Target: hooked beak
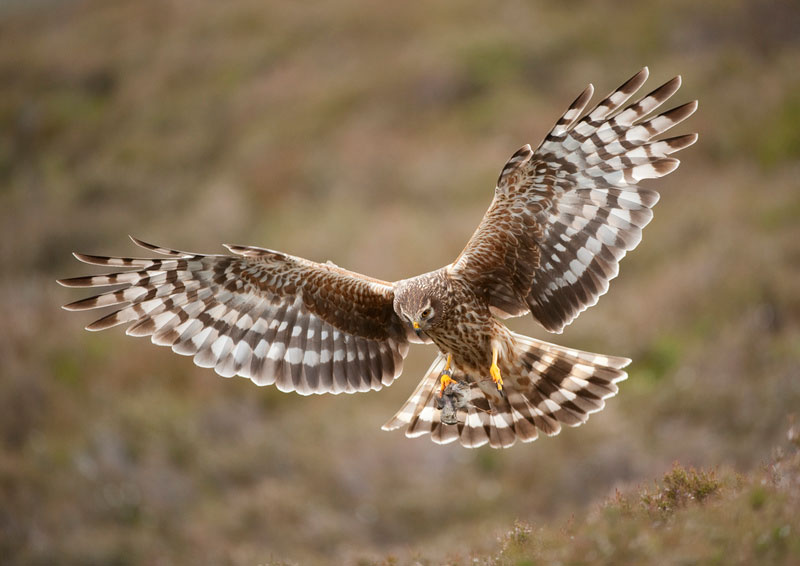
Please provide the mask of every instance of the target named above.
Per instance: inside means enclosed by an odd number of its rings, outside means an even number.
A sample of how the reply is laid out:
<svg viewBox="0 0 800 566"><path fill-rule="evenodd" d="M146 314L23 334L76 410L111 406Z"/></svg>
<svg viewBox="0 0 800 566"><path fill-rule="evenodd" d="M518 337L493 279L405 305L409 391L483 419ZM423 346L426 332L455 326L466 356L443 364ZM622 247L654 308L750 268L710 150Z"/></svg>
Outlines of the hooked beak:
<svg viewBox="0 0 800 566"><path fill-rule="evenodd" d="M421 337L421 330L420 325L418 321L413 321L412 324L413 328L415 332L418 337Z"/></svg>

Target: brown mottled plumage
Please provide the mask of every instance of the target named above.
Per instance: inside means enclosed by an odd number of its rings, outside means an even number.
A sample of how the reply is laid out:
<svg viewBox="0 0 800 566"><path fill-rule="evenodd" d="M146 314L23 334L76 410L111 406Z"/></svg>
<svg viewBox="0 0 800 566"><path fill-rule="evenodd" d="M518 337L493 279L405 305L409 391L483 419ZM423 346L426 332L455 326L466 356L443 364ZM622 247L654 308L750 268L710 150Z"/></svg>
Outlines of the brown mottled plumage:
<svg viewBox="0 0 800 566"><path fill-rule="evenodd" d="M392 283L263 248L228 246L233 255L203 255L161 248L134 239L135 244L167 257L155 260L74 255L84 263L132 269L117 273L61 280L68 287L118 287L65 306L70 311L112 306L112 312L86 327L95 331L126 323L129 335L144 336L228 377L238 375L301 394L367 391L391 384L400 373L410 342L434 342L441 351L410 398L384 428L388 430L405 426L407 437L429 434L438 444L458 440L465 446L503 447L537 438L539 431L556 435L563 425L578 426L615 394L629 360L569 349L510 332L498 319L530 313L549 331L558 332L605 293L622 257L639 243L642 229L650 220L659 193L636 186L640 180L665 176L679 165L669 155L696 142L696 134L651 141L695 112L697 102L688 103L651 118L646 117L676 92L681 80L676 77L634 103L624 106L649 76L646 67L583 116L593 92L591 84L572 104L535 152L527 144L513 155L500 174L492 204L469 243L453 263L433 272ZM502 390L492 377L494 357L502 379ZM439 381L444 372L455 382Z"/></svg>

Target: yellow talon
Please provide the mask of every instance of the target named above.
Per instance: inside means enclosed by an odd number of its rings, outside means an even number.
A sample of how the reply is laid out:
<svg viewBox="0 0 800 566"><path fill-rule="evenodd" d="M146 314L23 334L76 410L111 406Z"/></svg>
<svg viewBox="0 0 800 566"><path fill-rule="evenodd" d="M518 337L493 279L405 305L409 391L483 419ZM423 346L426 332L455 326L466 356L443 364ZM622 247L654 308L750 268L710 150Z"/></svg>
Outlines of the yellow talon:
<svg viewBox="0 0 800 566"><path fill-rule="evenodd" d="M497 364L498 354L498 350L495 348L493 348L493 359L492 364L490 368L490 373L493 381L497 386L498 391L502 391L503 387L503 380L501 376L499 368Z"/></svg>
<svg viewBox="0 0 800 566"><path fill-rule="evenodd" d="M450 370L444 370L440 377L440 387L439 396L442 396L446 387L452 383L456 383L456 381L452 379Z"/></svg>
<svg viewBox="0 0 800 566"><path fill-rule="evenodd" d="M457 383L452 378L452 372L450 369L452 359L452 355L448 355L445 368L443 370L440 376L440 388L439 395L441 398L446 387L452 383Z"/></svg>

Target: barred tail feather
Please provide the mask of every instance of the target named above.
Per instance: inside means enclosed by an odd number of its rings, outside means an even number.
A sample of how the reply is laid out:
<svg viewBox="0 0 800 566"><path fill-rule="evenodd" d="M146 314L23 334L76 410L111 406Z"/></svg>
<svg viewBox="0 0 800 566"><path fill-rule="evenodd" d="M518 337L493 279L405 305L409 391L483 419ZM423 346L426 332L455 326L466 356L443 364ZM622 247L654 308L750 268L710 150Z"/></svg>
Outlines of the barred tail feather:
<svg viewBox="0 0 800 566"><path fill-rule="evenodd" d="M504 376L504 396L499 395L491 379L469 376L456 371L452 378L469 384L468 399L455 424L444 424L441 419L441 412L436 406L438 379L445 365L445 355L439 354L412 395L395 415L382 428L390 431L406 426L405 435L411 438L429 434L435 443L444 444L459 441L463 446L473 448L488 444L494 448L508 448L518 440L525 442L536 440L541 432L549 436L559 434L563 425L575 427L586 422L590 414L603 409L606 399L618 393L617 383L628 377L622 369L631 361L627 358L608 356L572 349L520 335L514 334L515 350L513 358L507 361Z"/></svg>
<svg viewBox="0 0 800 566"><path fill-rule="evenodd" d="M441 353L439 353L411 395L396 414L382 426L382 430L388 431L395 430L403 426L408 425L417 419L422 410L432 399L432 394L439 376L444 369L446 364L446 357Z"/></svg>
<svg viewBox="0 0 800 566"><path fill-rule="evenodd" d="M522 418L531 421L541 430L550 436L560 432L561 425L576 426L585 423L590 414L604 409L606 399L615 395L618 391L617 383L626 379L628 375L623 370L630 362L628 358L609 356L567 348L521 335L513 334L517 344L516 352L518 373L506 380L514 383L508 387L520 392L530 410L530 416L521 411L521 417L515 419L515 424ZM521 438L527 442L535 438Z"/></svg>

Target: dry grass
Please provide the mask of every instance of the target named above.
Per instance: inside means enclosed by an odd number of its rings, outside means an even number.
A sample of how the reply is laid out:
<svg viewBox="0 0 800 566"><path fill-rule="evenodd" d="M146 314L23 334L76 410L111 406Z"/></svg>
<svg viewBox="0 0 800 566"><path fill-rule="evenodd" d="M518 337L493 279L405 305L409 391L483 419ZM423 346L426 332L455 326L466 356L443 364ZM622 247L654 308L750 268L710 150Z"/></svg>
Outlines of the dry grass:
<svg viewBox="0 0 800 566"><path fill-rule="evenodd" d="M787 452L779 451L767 467L746 477L729 471L718 477L716 472L688 469L676 465L653 490L627 490L579 517L573 516L558 526L536 526L519 522L499 540L499 551L495 555L473 557L469 560L454 559L450 563L477 564L488 566L527 566L541 564L571 564L580 565L609 564L620 565L657 564L662 565L695 564L745 565L756 564L785 565L795 564L800 553L800 518L796 511L800 502L800 451L790 445Z"/></svg>
<svg viewBox="0 0 800 566"><path fill-rule="evenodd" d="M19 563L399 563L496 559L503 563L657 563L667 553L686 563L736 563L738 555L787 564L798 556L796 497L769 483L761 510L744 511L764 476L760 468L783 439L787 416L800 405L800 84L795 67L800 54L797 8L790 0L647 4L476 2L291 4L258 2L44 1L0 7L0 291L0 538L0 555ZM83 273L68 252L129 253L124 234L196 251L218 251L220 242L262 244L392 280L432 269L452 260L483 214L499 169L516 147L537 140L588 80L603 93L645 64L650 65L653 85L680 72L685 82L676 104L699 97L700 111L681 132L698 130L701 142L684 154L681 170L656 184L663 195L640 248L627 258L608 295L557 339L562 343L635 359L620 395L584 427L503 452L441 447L377 429L405 399L433 354L429 348L413 351L403 379L386 391L349 397L299 398L194 367L189 360L115 332L89 335L79 329L87 319L57 309L77 297L55 285L54 279ZM634 485L649 485L673 465L719 471L720 494L680 506L665 523L640 503ZM518 559L500 551L496 538L517 522L534 525ZM634 511L594 511L617 488ZM518 320L514 329L545 338L531 320Z"/></svg>

